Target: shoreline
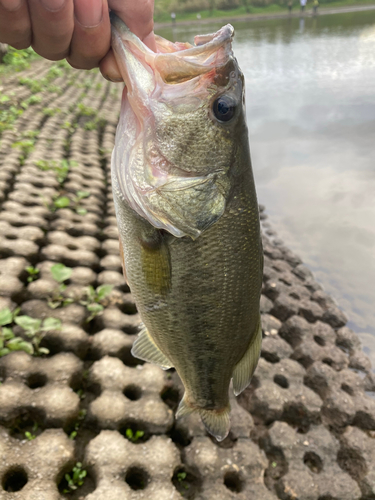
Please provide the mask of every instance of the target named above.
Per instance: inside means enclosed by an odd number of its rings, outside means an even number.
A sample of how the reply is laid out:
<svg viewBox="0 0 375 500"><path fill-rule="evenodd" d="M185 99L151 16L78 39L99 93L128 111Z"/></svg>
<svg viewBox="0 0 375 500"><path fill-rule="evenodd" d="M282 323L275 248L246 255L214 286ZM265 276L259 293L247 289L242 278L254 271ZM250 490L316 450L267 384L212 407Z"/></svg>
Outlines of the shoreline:
<svg viewBox="0 0 375 500"><path fill-rule="evenodd" d="M188 26L193 24L202 25L206 25L214 23L241 22L247 22L263 20L289 18L314 17L312 9L307 11L302 15L299 9L291 13L287 12L264 14L250 14L238 16L230 16L216 17L197 20L187 20L177 21L174 25L170 22L155 22L154 27L155 30L169 27ZM316 15L318 16L342 13L349 13L375 10L375 4L371 5L351 6L346 7L326 8L320 6Z"/></svg>

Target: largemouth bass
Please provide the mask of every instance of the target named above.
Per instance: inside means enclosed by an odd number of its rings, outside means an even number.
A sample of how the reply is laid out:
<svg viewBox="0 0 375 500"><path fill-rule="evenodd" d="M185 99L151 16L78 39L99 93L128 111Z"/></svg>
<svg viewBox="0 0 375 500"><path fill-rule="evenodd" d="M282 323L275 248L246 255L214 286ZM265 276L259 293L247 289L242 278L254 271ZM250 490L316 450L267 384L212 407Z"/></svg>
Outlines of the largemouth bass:
<svg viewBox="0 0 375 500"><path fill-rule="evenodd" d="M119 18L112 15L112 46L125 84L120 117L112 159L112 179L124 272L144 324L133 346L132 353L135 357L157 364L164 369L175 368L185 387L185 393L177 412L177 417L198 411L207 430L220 441L227 436L230 426L229 385L233 377L233 391L237 396L248 386L258 361L262 339L259 309L263 261L257 200L250 159L244 102L244 79L232 51L233 26L227 25L214 34L195 37L195 44L173 43L156 36L157 52L151 51L133 34Z"/></svg>

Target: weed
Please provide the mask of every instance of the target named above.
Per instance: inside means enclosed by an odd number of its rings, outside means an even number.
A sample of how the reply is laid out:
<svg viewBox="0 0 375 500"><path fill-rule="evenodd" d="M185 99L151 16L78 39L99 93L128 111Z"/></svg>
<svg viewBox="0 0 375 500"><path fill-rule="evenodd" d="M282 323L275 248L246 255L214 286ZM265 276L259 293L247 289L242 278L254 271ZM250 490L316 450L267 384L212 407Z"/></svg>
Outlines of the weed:
<svg viewBox="0 0 375 500"><path fill-rule="evenodd" d="M138 431L132 432L134 431L130 428L127 428L125 432L126 437L132 442L134 443L138 441L138 439L142 438L144 435L144 431L136 430Z"/></svg>
<svg viewBox="0 0 375 500"><path fill-rule="evenodd" d="M25 434L26 439L30 441L35 439L36 438L36 434L34 434L38 429L38 423L36 422L34 422L31 433L30 431L26 431Z"/></svg>
<svg viewBox="0 0 375 500"><path fill-rule="evenodd" d="M72 303L73 299L68 297L64 297L63 293L66 289L67 285L63 282L70 278L72 274L72 269L68 267L61 263L51 265L51 274L53 278L58 284L58 288L52 291L51 297L47 304L53 309L54 309L60 306L64 307Z"/></svg>
<svg viewBox="0 0 375 500"><path fill-rule="evenodd" d="M29 266L24 269L28 272L29 275L27 279L28 283L29 283L37 279L40 271L36 268L32 266Z"/></svg>
<svg viewBox="0 0 375 500"><path fill-rule="evenodd" d="M6 98L7 100L0 101L0 134L5 130L12 128L12 125L17 118L25 111L17 106L12 104L8 109L1 109L2 105L12 101L10 100L9 96L3 95L0 99Z"/></svg>
<svg viewBox="0 0 375 500"><path fill-rule="evenodd" d="M83 409L79 411L79 412L77 420L74 425L74 429L71 433L70 432L69 439L74 440L76 437L80 427L87 414L87 410Z"/></svg>
<svg viewBox="0 0 375 500"><path fill-rule="evenodd" d="M37 104L41 102L42 101L42 97L41 96L33 95L28 98L24 100L20 103L20 106L24 109L26 109L31 105Z"/></svg>
<svg viewBox="0 0 375 500"><path fill-rule="evenodd" d="M90 313L90 314L86 321L88 323L97 316L104 310L104 306L101 302L112 292L113 286L111 285L101 285L95 289L91 286L86 288L86 299L80 301L80 304L85 306Z"/></svg>
<svg viewBox="0 0 375 500"><path fill-rule="evenodd" d="M52 108L44 107L42 111L44 115L52 117L53 116L57 114L61 113L62 110L59 108Z"/></svg>
<svg viewBox="0 0 375 500"><path fill-rule="evenodd" d="M79 103L77 107L78 109L78 115L81 116L93 116L97 115L97 110L94 109L83 104L84 103Z"/></svg>
<svg viewBox="0 0 375 500"><path fill-rule="evenodd" d="M187 475L186 472L180 472L177 474L177 478L179 482L180 482L184 481Z"/></svg>
<svg viewBox="0 0 375 500"><path fill-rule="evenodd" d="M79 164L75 161L71 160L64 160L66 159L58 161L52 160L39 160L34 162L35 165L43 171L52 170L55 172L57 180L61 185L65 181L71 167L75 167ZM58 206L55 208L62 208L64 207ZM70 202L64 206L69 206Z"/></svg>
<svg viewBox="0 0 375 500"><path fill-rule="evenodd" d="M73 207L77 214L82 215L84 215L88 212L85 208L80 205L80 203L83 199L87 198L92 194L88 191L77 191L75 195L73 195L72 199L73 203Z"/></svg>
<svg viewBox="0 0 375 500"><path fill-rule="evenodd" d="M65 121L61 126L61 128L66 129L71 135L74 132L77 127L77 124L72 124L71 122L67 121Z"/></svg>
<svg viewBox="0 0 375 500"><path fill-rule="evenodd" d="M61 328L61 320L50 317L43 320L30 317L26 315L18 316L20 309L11 312L9 308L5 308L0 311L0 358L12 351L21 350L33 355L38 356L49 353L49 350L39 346L46 332L53 330L57 330ZM13 331L14 324L20 326L24 331L25 336L31 340L27 341L21 337L17 337Z"/></svg>
<svg viewBox="0 0 375 500"><path fill-rule="evenodd" d="M39 131L28 131L23 133L20 140L13 143L12 146L14 148L18 148L21 150L20 161L21 165L24 165L25 160L34 149L34 147Z"/></svg>
<svg viewBox="0 0 375 500"><path fill-rule="evenodd" d="M31 92L33 94L37 93L41 91L43 87L42 82L42 80L40 80L24 77L20 77L18 81L20 85L26 86Z"/></svg>
<svg viewBox="0 0 375 500"><path fill-rule="evenodd" d="M58 86L54 84L51 84L45 88L45 90L51 93L55 93L59 95L62 95L63 91L60 86Z"/></svg>
<svg viewBox="0 0 375 500"><path fill-rule="evenodd" d="M64 73L62 69L57 65L52 65L48 71L47 75L47 79L50 80L52 80L56 78L64 76Z"/></svg>
<svg viewBox="0 0 375 500"><path fill-rule="evenodd" d="M21 71L29 67L29 62L33 59L38 57L38 56L31 47L26 49L17 50L10 46L9 45L7 54L3 57L3 61L4 65L10 66L13 70L17 71Z"/></svg>
<svg viewBox="0 0 375 500"><path fill-rule="evenodd" d="M63 494L70 493L75 490L80 486L84 485L84 480L87 474L86 470L82 469L82 463L78 462L77 462L75 466L73 468L71 474L65 474L65 478L68 487L63 490Z"/></svg>

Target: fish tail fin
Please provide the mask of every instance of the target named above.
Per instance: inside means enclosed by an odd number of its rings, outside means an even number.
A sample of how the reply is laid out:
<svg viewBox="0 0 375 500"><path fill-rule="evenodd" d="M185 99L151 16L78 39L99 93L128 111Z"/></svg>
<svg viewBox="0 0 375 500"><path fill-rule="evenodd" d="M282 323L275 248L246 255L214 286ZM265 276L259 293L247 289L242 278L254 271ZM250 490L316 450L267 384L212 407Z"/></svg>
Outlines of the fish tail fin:
<svg viewBox="0 0 375 500"><path fill-rule="evenodd" d="M229 402L226 408L218 410L216 409L200 409L198 410L203 423L207 431L217 439L217 441L221 441L225 439L229 433L230 427L230 407Z"/></svg>
<svg viewBox="0 0 375 500"><path fill-rule="evenodd" d="M230 428L230 420L229 415L230 411L230 407L229 403L224 409L216 410L218 409L211 409L195 408L189 404L185 394L179 405L178 409L176 413L176 418L182 417L194 413L198 413L207 431L219 441L222 441L228 435Z"/></svg>

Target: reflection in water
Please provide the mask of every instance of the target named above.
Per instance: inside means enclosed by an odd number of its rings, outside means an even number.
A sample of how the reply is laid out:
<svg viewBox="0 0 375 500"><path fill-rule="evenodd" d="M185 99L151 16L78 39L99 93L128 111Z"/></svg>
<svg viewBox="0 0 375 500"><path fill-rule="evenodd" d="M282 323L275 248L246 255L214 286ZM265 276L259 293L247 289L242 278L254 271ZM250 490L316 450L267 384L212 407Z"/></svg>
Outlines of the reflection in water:
<svg viewBox="0 0 375 500"><path fill-rule="evenodd" d="M236 24L235 52L246 78L247 112L253 163L259 199L265 205L279 235L313 270L317 278L345 311L350 319L350 326L360 333L367 353L371 348L371 356L375 367L375 179L374 156L375 118L375 12L369 12L333 15L302 19L304 26L298 18ZM192 41L199 27L177 28L176 39ZM219 25L205 26L209 32L218 29ZM160 34L167 37L173 35L167 30Z"/></svg>
<svg viewBox="0 0 375 500"><path fill-rule="evenodd" d="M303 33L304 32L305 24L305 18L303 17L302 16L299 20L299 33Z"/></svg>

